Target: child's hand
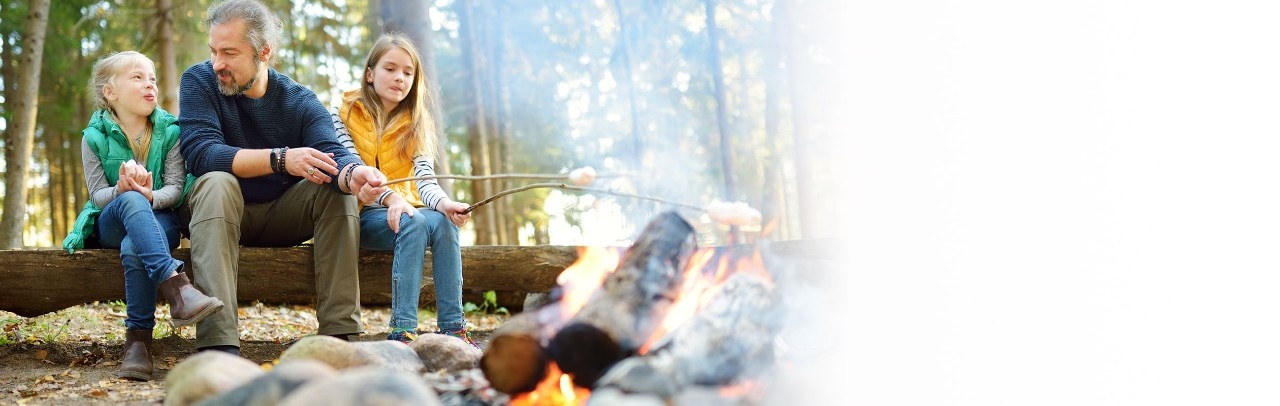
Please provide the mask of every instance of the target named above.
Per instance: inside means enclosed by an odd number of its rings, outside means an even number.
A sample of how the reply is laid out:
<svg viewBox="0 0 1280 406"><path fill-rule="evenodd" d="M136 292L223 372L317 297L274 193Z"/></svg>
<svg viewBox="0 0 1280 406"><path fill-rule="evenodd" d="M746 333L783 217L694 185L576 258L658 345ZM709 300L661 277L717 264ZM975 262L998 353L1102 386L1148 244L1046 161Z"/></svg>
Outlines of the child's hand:
<svg viewBox="0 0 1280 406"><path fill-rule="evenodd" d="M387 221L390 228L394 233L398 233L400 220L402 214L408 214L411 218L416 214L417 210L396 193L392 192L386 197L382 203L388 207Z"/></svg>
<svg viewBox="0 0 1280 406"><path fill-rule="evenodd" d="M448 199L443 199L439 204L438 202L436 209L447 216L446 217L458 227L462 227L471 217L471 213L464 213L465 210L470 207L470 205L453 201Z"/></svg>

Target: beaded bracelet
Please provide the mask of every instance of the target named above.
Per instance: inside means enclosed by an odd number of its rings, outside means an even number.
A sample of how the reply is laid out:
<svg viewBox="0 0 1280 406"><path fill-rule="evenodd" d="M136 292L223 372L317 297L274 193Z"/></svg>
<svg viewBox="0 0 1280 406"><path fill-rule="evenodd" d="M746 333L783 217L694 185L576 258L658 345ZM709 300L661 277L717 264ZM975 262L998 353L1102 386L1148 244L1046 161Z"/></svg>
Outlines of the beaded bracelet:
<svg viewBox="0 0 1280 406"><path fill-rule="evenodd" d="M286 156L288 147L283 147L280 152L278 161L279 169L277 173L287 173L286 160Z"/></svg>

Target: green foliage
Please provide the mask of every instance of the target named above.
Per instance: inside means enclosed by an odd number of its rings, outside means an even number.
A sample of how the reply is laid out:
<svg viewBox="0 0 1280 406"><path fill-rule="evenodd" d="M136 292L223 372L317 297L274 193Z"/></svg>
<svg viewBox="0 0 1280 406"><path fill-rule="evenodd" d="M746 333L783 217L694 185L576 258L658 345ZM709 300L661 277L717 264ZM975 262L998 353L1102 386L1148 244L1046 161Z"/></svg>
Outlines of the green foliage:
<svg viewBox="0 0 1280 406"><path fill-rule="evenodd" d="M483 296L484 302L478 305L470 302L464 303L463 310L465 314L499 314L510 315L510 312L504 307L498 306L496 292L491 290L485 292Z"/></svg>

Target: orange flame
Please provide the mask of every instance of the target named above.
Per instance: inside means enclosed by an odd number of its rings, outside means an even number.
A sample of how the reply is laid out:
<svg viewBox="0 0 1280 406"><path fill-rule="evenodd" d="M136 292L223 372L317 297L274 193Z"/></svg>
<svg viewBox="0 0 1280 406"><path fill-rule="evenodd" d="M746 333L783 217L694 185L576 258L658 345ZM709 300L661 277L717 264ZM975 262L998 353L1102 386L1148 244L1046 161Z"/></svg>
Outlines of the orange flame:
<svg viewBox="0 0 1280 406"><path fill-rule="evenodd" d="M710 248L703 248L694 253L683 273L684 277L679 295L669 308L663 320L637 352L646 354L663 338L695 316L699 310L710 300L717 288L730 276L737 273L749 273L771 283L772 278L765 268L763 258L759 250L752 250L751 256L739 258L730 266L732 252L722 252L722 249ZM714 268L708 271L708 265L718 254L722 254L715 263Z"/></svg>
<svg viewBox="0 0 1280 406"><path fill-rule="evenodd" d="M555 362L549 364L547 377L539 383L534 391L518 395L511 400L511 406L551 406L574 405L584 405L590 396L590 389L574 387L570 375L564 374Z"/></svg>
<svg viewBox="0 0 1280 406"><path fill-rule="evenodd" d="M746 380L736 384L724 386L719 389L720 396L724 398L737 398L758 397L763 388L761 384L752 380Z"/></svg>
<svg viewBox="0 0 1280 406"><path fill-rule="evenodd" d="M592 295L603 283L606 276L617 268L621 255L621 248L613 247L586 247L580 250L578 260L562 272L557 278L557 282L562 288L561 310L564 319L569 319L581 309Z"/></svg>

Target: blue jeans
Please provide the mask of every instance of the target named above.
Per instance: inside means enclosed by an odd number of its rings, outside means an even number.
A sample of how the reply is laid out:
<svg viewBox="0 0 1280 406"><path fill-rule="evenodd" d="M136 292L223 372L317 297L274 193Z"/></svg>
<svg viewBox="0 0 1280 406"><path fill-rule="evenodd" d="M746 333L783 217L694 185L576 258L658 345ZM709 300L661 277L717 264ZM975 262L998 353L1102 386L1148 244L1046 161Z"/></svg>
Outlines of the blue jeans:
<svg viewBox="0 0 1280 406"><path fill-rule="evenodd" d="M180 237L178 215L171 209L153 211L150 203L141 193L130 191L118 196L104 207L96 222L98 241L106 248L115 248L120 250L125 279L126 313L126 328L148 330L153 329L155 324L154 313L157 301L157 285L183 268L183 262L172 257L171 250L177 247Z"/></svg>
<svg viewBox="0 0 1280 406"><path fill-rule="evenodd" d="M369 208L361 211L360 218L361 233L360 238L362 248L371 250L394 251L392 270L392 304L391 327L396 328L416 329L419 294L421 287L425 250L429 246L433 256L433 275L437 305L437 323L440 330L457 330L466 326L462 308L462 266L458 228L441 213L430 209L420 208L415 216L401 215L399 233L393 233L387 223L387 208Z"/></svg>

